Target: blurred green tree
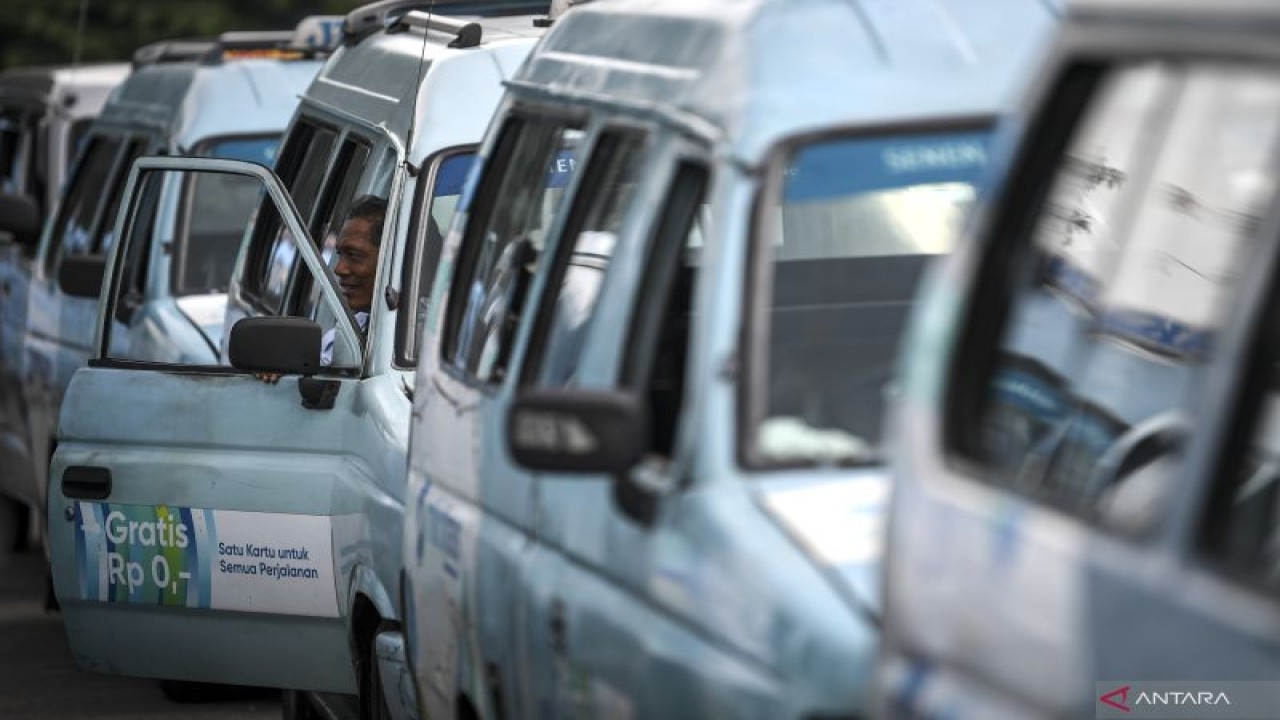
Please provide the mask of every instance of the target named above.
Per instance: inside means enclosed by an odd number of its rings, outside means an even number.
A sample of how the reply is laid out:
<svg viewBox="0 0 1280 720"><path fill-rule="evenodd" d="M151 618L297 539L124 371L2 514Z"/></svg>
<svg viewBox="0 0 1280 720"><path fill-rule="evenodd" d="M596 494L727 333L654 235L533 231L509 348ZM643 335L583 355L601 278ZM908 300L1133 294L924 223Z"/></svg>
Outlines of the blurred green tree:
<svg viewBox="0 0 1280 720"><path fill-rule="evenodd" d="M227 30L289 29L303 16L315 14L343 14L363 4L365 0L84 0L87 4L83 36L80 40L79 59L84 62L128 59L137 47L156 40L186 37L212 36ZM75 57L82 0L0 0L0 68L26 65L69 64Z"/></svg>

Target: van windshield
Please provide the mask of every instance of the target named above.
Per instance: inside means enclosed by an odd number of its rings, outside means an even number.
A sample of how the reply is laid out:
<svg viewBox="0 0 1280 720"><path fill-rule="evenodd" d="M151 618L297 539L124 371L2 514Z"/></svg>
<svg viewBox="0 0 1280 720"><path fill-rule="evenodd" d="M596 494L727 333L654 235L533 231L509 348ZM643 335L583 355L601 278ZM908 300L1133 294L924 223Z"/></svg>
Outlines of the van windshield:
<svg viewBox="0 0 1280 720"><path fill-rule="evenodd" d="M184 199L183 243L177 247L173 268L173 292L175 296L226 292L242 237L257 206L261 185L253 178L239 175L202 173L190 175ZM279 143L279 135L266 136L228 136L208 143L197 149L195 155L251 161L272 167Z"/></svg>
<svg viewBox="0 0 1280 720"><path fill-rule="evenodd" d="M949 250L975 194L975 186L988 162L989 130L832 139L802 145L774 170L780 188L762 214L756 251L757 282L748 385L750 417L749 456L753 464L768 466L819 463L863 463L876 459L884 407L897 349L916 287L929 258Z"/></svg>

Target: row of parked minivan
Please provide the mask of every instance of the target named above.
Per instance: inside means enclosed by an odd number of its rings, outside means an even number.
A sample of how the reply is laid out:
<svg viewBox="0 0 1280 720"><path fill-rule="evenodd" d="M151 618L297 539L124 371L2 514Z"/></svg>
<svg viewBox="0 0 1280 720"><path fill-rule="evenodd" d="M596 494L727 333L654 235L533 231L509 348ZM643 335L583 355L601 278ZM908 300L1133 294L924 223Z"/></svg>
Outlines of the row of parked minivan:
<svg viewBox="0 0 1280 720"><path fill-rule="evenodd" d="M0 272L21 294L3 301L4 492L40 509L57 599L80 667L113 674L285 688L289 718L345 703L365 718L684 717L1063 717L1124 711L1142 682L1273 680L1280 675L1280 499L1271 424L1273 249L1280 87L1274 83L1276 9L1209 2L1126 2L755 0L605 0L569 3L383 1L282 34L242 34L148 47L84 133L69 178L35 238L39 207L12 194L0 200L0 227L15 236Z"/></svg>

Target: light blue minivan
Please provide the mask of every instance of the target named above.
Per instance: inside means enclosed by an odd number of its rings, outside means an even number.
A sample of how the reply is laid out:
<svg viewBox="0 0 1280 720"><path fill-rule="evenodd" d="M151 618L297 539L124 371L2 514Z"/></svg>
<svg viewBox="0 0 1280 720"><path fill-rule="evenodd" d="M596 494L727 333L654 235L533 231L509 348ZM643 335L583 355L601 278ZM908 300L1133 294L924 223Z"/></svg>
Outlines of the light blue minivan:
<svg viewBox="0 0 1280 720"><path fill-rule="evenodd" d="M545 15L546 3L501 2L502 17L478 17L441 2L432 13L416 11L414 2L379 2L342 17L342 42L304 92L272 169L242 159L146 157L136 161L115 227L120 239L109 258L88 367L76 372L63 405L50 489L50 533L55 581L73 653L82 668L118 674L284 688L286 715L306 718L316 702L358 709L370 717L410 717L414 704L400 640L400 556L409 424L419 335L444 235L466 182L474 152L509 80L543 31L533 21ZM131 255L166 211L154 202L169 185L248 188L223 205L218 217L248 218L226 273L225 333L209 336L217 352L204 357L141 358L119 339L118 311L129 301ZM339 258L350 209L371 197L385 201L385 213L366 239L377 244L371 304L356 307L343 295ZM333 337L332 363L319 362L324 333ZM285 375L273 384L254 378L253 371Z"/></svg>
<svg viewBox="0 0 1280 720"><path fill-rule="evenodd" d="M7 461L0 475L0 486L39 509L45 506L48 463L54 448L58 414L72 374L88 360L98 307L96 301L105 255L114 243L114 221L133 159L148 153L241 157L269 163L300 94L321 64L309 52L289 50L288 60L261 57L292 43L293 31L225 35L214 41L153 44L137 51L133 72L111 92L99 115L78 139L80 147L56 206L50 210L30 260L11 254L0 271L12 293L4 301L5 325L21 333L4 339L17 351L0 356L0 376L14 379L18 393L0 406ZM149 245L137 248L130 263L129 296L115 314L117 342L130 345L134 357L156 361L213 359L225 301L226 279L248 216L225 212L225 205L240 188L208 183L166 187ZM0 229L16 218L0 216Z"/></svg>
<svg viewBox="0 0 1280 720"><path fill-rule="evenodd" d="M959 251L949 257L921 297L908 339L893 424L892 466L895 486L884 567L885 639L878 679L880 713L889 719L1275 717L1280 708L1280 406L1277 402L1280 311L1280 9L1275 3L1205 0L1074 0L1006 139L1012 149Z"/></svg>
<svg viewBox="0 0 1280 720"><path fill-rule="evenodd" d="M44 217L54 207L73 157L113 88L128 75L130 67L126 62L70 66L11 68L0 74L0 553L27 539L33 490L24 470L27 460L25 417L22 411L22 347L33 258Z"/></svg>
<svg viewBox="0 0 1280 720"><path fill-rule="evenodd" d="M848 718L865 716L877 641L881 522L889 489L880 460L882 414L902 328L918 279L932 258L948 250L992 158L991 129L1018 91L1056 18L1052 4L1027 1L850 3L844 0L621 0L580 5L559 19L513 80L481 150L483 164L456 217L430 303L416 382L404 551L407 636L422 710L431 718Z"/></svg>

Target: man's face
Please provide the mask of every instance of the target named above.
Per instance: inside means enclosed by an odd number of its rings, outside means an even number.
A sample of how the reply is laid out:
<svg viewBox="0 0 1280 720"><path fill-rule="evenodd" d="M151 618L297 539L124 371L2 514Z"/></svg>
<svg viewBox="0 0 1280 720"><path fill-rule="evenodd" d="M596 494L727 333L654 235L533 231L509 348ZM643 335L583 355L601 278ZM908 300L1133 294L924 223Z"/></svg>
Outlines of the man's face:
<svg viewBox="0 0 1280 720"><path fill-rule="evenodd" d="M335 272L339 280L340 288L353 312L369 312L372 304L379 251L372 235L372 221L359 218L350 218L343 224L339 237L336 251L338 260Z"/></svg>

